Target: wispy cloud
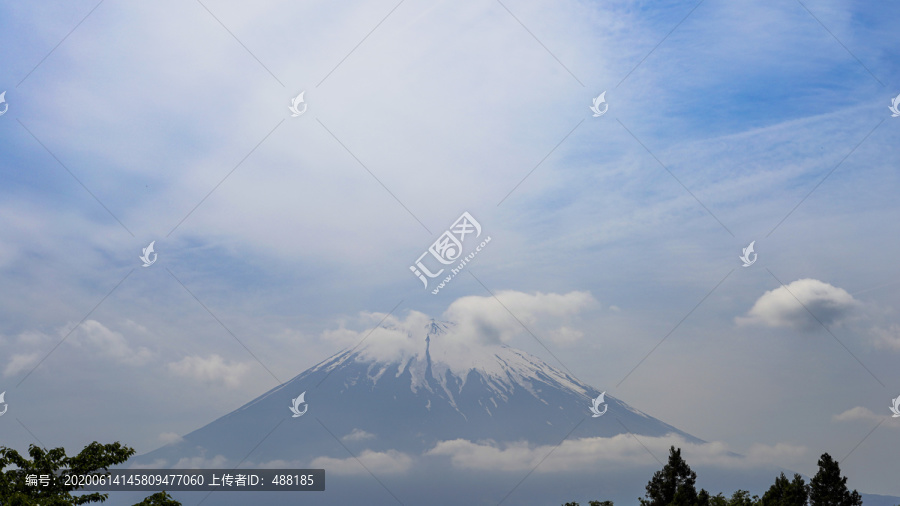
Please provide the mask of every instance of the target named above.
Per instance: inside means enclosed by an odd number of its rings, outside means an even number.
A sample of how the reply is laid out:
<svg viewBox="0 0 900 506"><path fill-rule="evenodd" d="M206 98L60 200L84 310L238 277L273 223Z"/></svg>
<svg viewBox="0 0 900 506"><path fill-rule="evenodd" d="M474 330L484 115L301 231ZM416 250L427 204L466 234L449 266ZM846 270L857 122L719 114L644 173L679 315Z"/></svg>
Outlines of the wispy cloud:
<svg viewBox="0 0 900 506"><path fill-rule="evenodd" d="M188 356L176 362L168 363L168 369L175 374L208 383L220 383L232 388L240 386L251 367L251 363L243 362L227 361L217 353L207 356Z"/></svg>
<svg viewBox="0 0 900 506"><path fill-rule="evenodd" d="M347 442L357 442L372 439L376 437L375 435L366 431L359 429L354 429L350 433L342 437L341 436L341 440Z"/></svg>
<svg viewBox="0 0 900 506"><path fill-rule="evenodd" d="M833 421L840 422L844 422L863 421L873 423L878 423L886 420L890 423L883 424L883 426L896 428L900 429L900 423L892 423L890 412L886 406L883 414L877 414L868 408L860 406L856 406L841 413L833 416Z"/></svg>
<svg viewBox="0 0 900 506"><path fill-rule="evenodd" d="M158 439L161 443L166 445L168 444L177 443L183 441L183 438L179 434L172 432L164 432L159 435Z"/></svg>
<svg viewBox="0 0 900 506"><path fill-rule="evenodd" d="M806 456L807 450L799 446L783 443L772 446L754 444L743 457L732 453L724 443L690 443L677 436L649 437L641 436L639 442L631 434L621 434L610 438L598 437L565 441L556 448L550 445L536 446L523 442L500 445L460 439L440 442L425 455L449 457L454 467L478 470L517 471L528 471L532 469L539 473L554 473L628 467L641 467L657 464L648 451L661 460L666 458L670 446L681 448L686 459L693 465L720 466L739 469L769 465L779 465L796 462Z"/></svg>
<svg viewBox="0 0 900 506"><path fill-rule="evenodd" d="M900 351L900 324L893 323L887 328L883 328L877 327L870 329L873 336L873 342L876 348L896 351Z"/></svg>
<svg viewBox="0 0 900 506"><path fill-rule="evenodd" d="M155 357L155 353L145 347L134 347L130 345L122 333L116 332L108 328L96 320L87 320L80 325L69 339L75 346L89 346L97 353L121 363L134 366L145 364Z"/></svg>
<svg viewBox="0 0 900 506"><path fill-rule="evenodd" d="M362 475L367 474L372 470L377 470L379 475L388 475L401 474L407 472L413 464L413 458L407 454L394 450L380 452L365 450L356 458L351 457L345 458L319 457L312 460L310 466L314 468L324 468L334 473L344 475Z"/></svg>
<svg viewBox="0 0 900 506"><path fill-rule="evenodd" d="M4 377L10 377L28 370L37 364L40 358L40 354L36 352L31 353L21 354L18 353L11 356L4 370Z"/></svg>

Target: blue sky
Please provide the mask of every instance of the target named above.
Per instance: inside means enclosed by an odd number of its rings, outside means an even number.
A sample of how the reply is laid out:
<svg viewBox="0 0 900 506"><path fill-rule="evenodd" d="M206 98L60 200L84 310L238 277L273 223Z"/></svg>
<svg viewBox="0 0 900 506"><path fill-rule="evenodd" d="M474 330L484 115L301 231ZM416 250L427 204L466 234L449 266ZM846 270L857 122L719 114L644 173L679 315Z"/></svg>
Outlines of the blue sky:
<svg viewBox="0 0 900 506"><path fill-rule="evenodd" d="M477 296L510 343L552 360L527 332L507 326L506 313L471 275L457 278L436 296L425 290L407 267L465 210L477 218L493 241L467 268L494 293L590 294L592 304L575 304L561 322L524 303L518 310L563 364L580 378L689 433L745 453L756 443L790 451L772 451L771 463L809 473L823 450L843 458L887 415L890 399L900 395L897 236L900 118L891 118L887 107L900 92L896 5L836 1L694 2L402 2L382 1L349 3L227 2L133 4L111 1L81 2L0 5L1 89L10 108L0 119L0 384L11 410L0 419L3 443L22 449L37 437L47 445L77 448L103 435L149 452L171 433L185 434L274 386L275 378L286 380L342 348L338 328L364 333L373 313L418 311L439 318L460 298ZM887 419L841 464L860 491L898 495L897 421ZM779 280L799 293L830 334L780 288ZM742 269L739 251L755 239L759 262ZM610 112L595 119L587 108L604 89ZM153 240L160 261L143 269L137 256ZM302 90L309 110L292 119L286 106ZM689 316L620 386L614 386L690 312Z"/></svg>

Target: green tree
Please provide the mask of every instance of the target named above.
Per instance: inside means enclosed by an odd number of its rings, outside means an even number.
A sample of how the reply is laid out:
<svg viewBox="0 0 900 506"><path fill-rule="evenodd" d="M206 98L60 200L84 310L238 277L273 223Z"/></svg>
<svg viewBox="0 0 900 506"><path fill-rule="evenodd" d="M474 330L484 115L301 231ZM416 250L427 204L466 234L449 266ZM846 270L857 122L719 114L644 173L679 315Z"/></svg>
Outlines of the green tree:
<svg viewBox="0 0 900 506"><path fill-rule="evenodd" d="M696 501L697 506L710 506L711 498L709 494L705 489L701 489L701 490L698 494L697 503Z"/></svg>
<svg viewBox="0 0 900 506"><path fill-rule="evenodd" d="M96 441L86 446L77 456L67 457L64 448L45 450L35 445L30 445L28 453L31 459L24 457L15 450L0 445L0 504L7 506L69 506L104 502L109 495L95 492L76 496L71 493L83 487L65 484L65 475L107 474L109 467L126 462L136 451L131 448L117 443L102 445ZM30 486L25 483L27 475L54 475L48 486ZM165 497L153 499L157 494L145 500L141 505L178 506L179 502L146 502L150 500L172 499L163 493ZM15 469L6 469L15 465Z"/></svg>
<svg viewBox="0 0 900 506"><path fill-rule="evenodd" d="M181 506L180 502L176 501L164 491L153 494L146 498L141 502L133 506Z"/></svg>
<svg viewBox="0 0 900 506"><path fill-rule="evenodd" d="M728 506L729 501L721 492L716 495L709 498L709 506Z"/></svg>
<svg viewBox="0 0 900 506"><path fill-rule="evenodd" d="M731 498L727 502L728 506L758 506L760 502L759 497L755 495L751 497L749 491L738 489L740 490L735 491Z"/></svg>
<svg viewBox="0 0 900 506"><path fill-rule="evenodd" d="M824 453L818 461L819 469L817 473L811 480L809 486L809 500L810 506L862 506L862 499L856 490L850 492L846 485L847 477L841 477L839 465L828 453Z"/></svg>
<svg viewBox="0 0 900 506"><path fill-rule="evenodd" d="M809 488L802 477L798 474L794 474L793 481L789 480L782 472L779 477L776 478L775 482L764 494L761 501L761 506L806 506L809 494Z"/></svg>
<svg viewBox="0 0 900 506"><path fill-rule="evenodd" d="M695 506L699 497L695 487L696 475L682 458L680 448L676 450L674 446L671 446L668 462L661 470L656 472L646 486L646 499L638 498L642 506Z"/></svg>
<svg viewBox="0 0 900 506"><path fill-rule="evenodd" d="M591 500L593 501L589 501L589 506L613 506L613 501L602 501Z"/></svg>

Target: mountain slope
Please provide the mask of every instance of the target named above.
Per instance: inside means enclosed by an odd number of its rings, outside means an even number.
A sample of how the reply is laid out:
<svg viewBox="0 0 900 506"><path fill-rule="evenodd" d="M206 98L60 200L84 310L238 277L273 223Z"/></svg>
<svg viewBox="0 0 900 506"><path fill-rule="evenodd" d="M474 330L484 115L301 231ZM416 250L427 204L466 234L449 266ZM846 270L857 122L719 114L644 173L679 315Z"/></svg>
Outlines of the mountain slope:
<svg viewBox="0 0 900 506"><path fill-rule="evenodd" d="M183 440L137 458L138 463L175 467L191 465L209 466L212 458L220 456L219 464L288 462L305 466L319 456L347 457L345 443L364 442L365 449L376 452L397 451L420 455L441 441L457 440L505 442L526 441L531 444L557 444L565 437L609 437L628 432L648 436L661 436L674 433L693 443L703 441L647 415L610 396L605 397L608 409L604 416L592 418L588 407L600 392L524 351L501 345L472 349L446 345L452 323L431 321L419 336L408 336L419 344L411 351L397 353L390 359L374 358L366 347L340 352L228 414L185 436ZM292 417L292 400L304 392L308 410L302 417Z"/></svg>

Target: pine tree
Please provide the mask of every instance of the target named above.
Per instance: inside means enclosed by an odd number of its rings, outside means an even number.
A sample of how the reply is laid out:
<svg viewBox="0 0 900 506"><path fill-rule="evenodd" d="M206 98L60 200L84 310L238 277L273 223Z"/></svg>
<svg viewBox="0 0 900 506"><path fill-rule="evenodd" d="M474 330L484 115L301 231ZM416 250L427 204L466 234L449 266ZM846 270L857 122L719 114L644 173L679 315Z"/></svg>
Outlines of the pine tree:
<svg viewBox="0 0 900 506"><path fill-rule="evenodd" d="M709 497L709 502L710 506L728 506L729 502L727 498L720 492L715 496Z"/></svg>
<svg viewBox="0 0 900 506"><path fill-rule="evenodd" d="M782 473L776 479L774 484L765 492L762 498L761 506L806 506L809 494L809 489L804 480L799 474L795 474L793 480L789 481L787 477Z"/></svg>
<svg viewBox="0 0 900 506"><path fill-rule="evenodd" d="M656 472L646 487L646 499L638 498L642 506L696 506L698 495L695 487L696 475L681 457L681 450L671 446L668 463L661 470Z"/></svg>
<svg viewBox="0 0 900 506"><path fill-rule="evenodd" d="M824 453L818 461L819 469L817 473L811 480L809 486L809 506L862 506L862 500L856 490L850 492L846 485L847 477L841 477L839 465L828 453Z"/></svg>
<svg viewBox="0 0 900 506"><path fill-rule="evenodd" d="M740 489L734 492L730 500L728 500L728 506L758 506L760 502L759 496L750 496L750 491Z"/></svg>

